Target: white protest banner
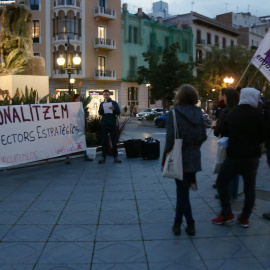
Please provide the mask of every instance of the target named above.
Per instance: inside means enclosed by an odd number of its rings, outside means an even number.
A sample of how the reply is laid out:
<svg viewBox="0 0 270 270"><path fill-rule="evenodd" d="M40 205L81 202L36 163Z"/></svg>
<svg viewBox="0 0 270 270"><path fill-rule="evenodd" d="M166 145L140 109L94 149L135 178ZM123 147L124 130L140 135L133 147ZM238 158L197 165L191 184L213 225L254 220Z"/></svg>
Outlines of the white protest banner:
<svg viewBox="0 0 270 270"><path fill-rule="evenodd" d="M259 69L266 78L270 81L270 29L265 36L259 47L256 52L251 61L252 64Z"/></svg>
<svg viewBox="0 0 270 270"><path fill-rule="evenodd" d="M35 104L10 106L0 106L0 167L7 167L59 156L82 151L86 149L85 134L85 124L83 107L81 102L71 102L69 103Z"/></svg>

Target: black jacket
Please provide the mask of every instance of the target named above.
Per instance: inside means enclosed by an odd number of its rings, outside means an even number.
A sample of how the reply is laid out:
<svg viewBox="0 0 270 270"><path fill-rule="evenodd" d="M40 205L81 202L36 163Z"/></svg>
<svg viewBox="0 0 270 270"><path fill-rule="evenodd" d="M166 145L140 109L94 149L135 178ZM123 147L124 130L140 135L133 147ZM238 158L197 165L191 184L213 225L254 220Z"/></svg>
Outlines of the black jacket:
<svg viewBox="0 0 270 270"><path fill-rule="evenodd" d="M99 109L99 115L103 116L102 117L101 124L104 125L116 125L116 116L120 115L120 110L119 106L117 102L110 99L108 102L112 102L112 104L114 107L113 113L111 114L107 113L106 115L104 112L103 106L104 102L101 102Z"/></svg>
<svg viewBox="0 0 270 270"><path fill-rule="evenodd" d="M260 145L264 139L264 125L263 116L258 110L247 104L242 104L232 110L228 115L226 120L228 127L228 135L229 139L228 143L227 154L228 157L257 158L261 156Z"/></svg>

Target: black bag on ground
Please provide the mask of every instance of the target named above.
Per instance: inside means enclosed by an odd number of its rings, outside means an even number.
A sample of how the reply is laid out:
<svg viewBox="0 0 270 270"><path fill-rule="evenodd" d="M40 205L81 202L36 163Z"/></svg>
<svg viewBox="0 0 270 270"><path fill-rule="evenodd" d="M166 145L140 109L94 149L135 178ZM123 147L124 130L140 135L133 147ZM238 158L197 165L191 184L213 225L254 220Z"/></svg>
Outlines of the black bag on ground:
<svg viewBox="0 0 270 270"><path fill-rule="evenodd" d="M141 153L142 158L145 159L158 159L160 156L160 141L155 139L151 137L147 138L144 139L146 140L142 140Z"/></svg>
<svg viewBox="0 0 270 270"><path fill-rule="evenodd" d="M132 139L124 141L124 145L126 152L126 157L129 158L133 158L140 157L141 155L141 146L142 140L140 139Z"/></svg>

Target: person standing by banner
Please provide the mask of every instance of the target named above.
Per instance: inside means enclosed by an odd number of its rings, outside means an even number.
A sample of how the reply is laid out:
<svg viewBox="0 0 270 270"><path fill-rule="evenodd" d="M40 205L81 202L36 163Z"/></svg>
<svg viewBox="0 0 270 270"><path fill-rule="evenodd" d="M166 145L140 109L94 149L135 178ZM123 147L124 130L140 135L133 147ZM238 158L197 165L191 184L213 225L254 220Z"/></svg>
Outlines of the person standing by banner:
<svg viewBox="0 0 270 270"><path fill-rule="evenodd" d="M117 141L116 126L116 117L120 115L120 109L118 103L110 98L110 95L109 90L105 89L103 92L104 102L101 102L99 109L99 113L102 117L101 123L101 127L102 149L102 158L103 159L99 160L99 164L101 164L105 163L108 150L108 134L110 134L111 141L113 149L113 155L115 164L116 163L121 163L121 160L118 159Z"/></svg>

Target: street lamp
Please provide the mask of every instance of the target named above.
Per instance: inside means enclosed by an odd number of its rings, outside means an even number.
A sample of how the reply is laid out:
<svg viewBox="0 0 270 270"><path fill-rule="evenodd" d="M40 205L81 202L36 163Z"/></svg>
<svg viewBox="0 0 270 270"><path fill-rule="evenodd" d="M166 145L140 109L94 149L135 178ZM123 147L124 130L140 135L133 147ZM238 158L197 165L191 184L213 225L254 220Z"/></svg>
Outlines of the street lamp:
<svg viewBox="0 0 270 270"><path fill-rule="evenodd" d="M73 86L75 82L75 80L76 79L72 78L70 79L70 83L72 87L72 92L73 90Z"/></svg>
<svg viewBox="0 0 270 270"><path fill-rule="evenodd" d="M78 69L75 67L81 64L81 58L77 53L73 58L73 64L76 66L74 67L73 68L71 63L68 63L66 68L65 66L64 68L65 62L65 58L64 58L61 53L57 60L57 63L60 68L64 70L67 70L69 80L69 84L68 88L69 90L69 94L71 94L71 77L72 71ZM68 42L64 45L67 47L67 52L70 45L71 45L69 41L69 36L68 38Z"/></svg>
<svg viewBox="0 0 270 270"><path fill-rule="evenodd" d="M150 83L147 83L146 86L148 89L148 109L150 107L150 103L149 94L149 89L151 85Z"/></svg>
<svg viewBox="0 0 270 270"><path fill-rule="evenodd" d="M223 81L225 81L223 82L229 85L233 83L234 81L235 80L231 77L229 78L226 76Z"/></svg>

